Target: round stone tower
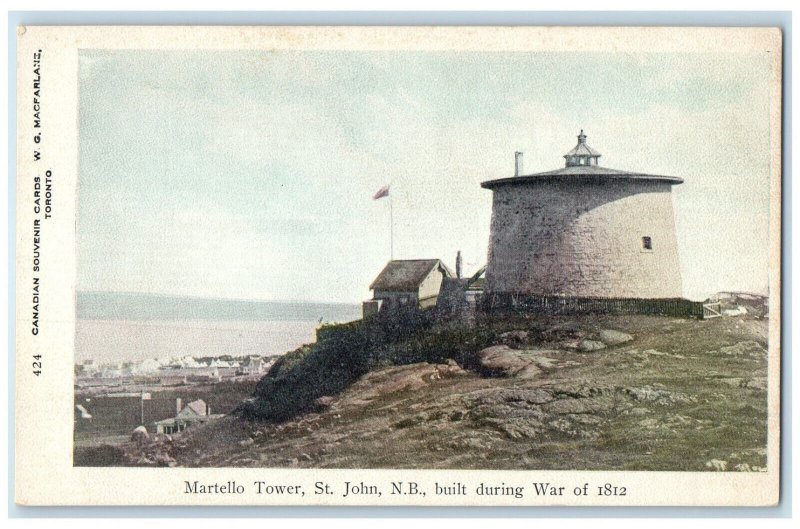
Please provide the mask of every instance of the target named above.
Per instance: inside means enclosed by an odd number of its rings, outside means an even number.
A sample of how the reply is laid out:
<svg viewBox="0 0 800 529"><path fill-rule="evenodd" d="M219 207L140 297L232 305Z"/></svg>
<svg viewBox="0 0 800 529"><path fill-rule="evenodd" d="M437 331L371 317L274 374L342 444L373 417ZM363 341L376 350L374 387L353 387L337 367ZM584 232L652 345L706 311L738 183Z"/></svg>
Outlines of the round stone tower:
<svg viewBox="0 0 800 529"><path fill-rule="evenodd" d="M526 175L522 175L522 154L516 153L516 176L483 182L482 187L493 190L493 207L485 293L602 298L682 298L682 286L671 192L672 186L684 182L681 178L610 169L599 166L600 154L586 144L586 137L581 130L576 147L565 155L566 167L557 170Z"/></svg>

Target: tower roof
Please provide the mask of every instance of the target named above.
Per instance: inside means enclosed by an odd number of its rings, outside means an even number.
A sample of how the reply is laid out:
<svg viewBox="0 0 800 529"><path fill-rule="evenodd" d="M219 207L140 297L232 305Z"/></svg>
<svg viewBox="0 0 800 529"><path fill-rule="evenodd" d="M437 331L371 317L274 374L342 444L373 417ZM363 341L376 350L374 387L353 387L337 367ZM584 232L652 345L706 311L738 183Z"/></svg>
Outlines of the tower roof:
<svg viewBox="0 0 800 529"><path fill-rule="evenodd" d="M565 160L575 156L600 157L601 154L586 144L586 139L587 137L584 133L582 129L578 137L578 144L564 156ZM568 162L569 165L569 159Z"/></svg>
<svg viewBox="0 0 800 529"><path fill-rule="evenodd" d="M649 174L640 172L627 171L602 167L597 164L601 154L586 144L586 136L582 129L578 137L578 144L564 156L566 162L565 167L554 170L487 181L480 183L482 187L489 189L503 185L514 185L555 179L612 180L633 180L666 182L675 185L683 182L682 178L671 176Z"/></svg>

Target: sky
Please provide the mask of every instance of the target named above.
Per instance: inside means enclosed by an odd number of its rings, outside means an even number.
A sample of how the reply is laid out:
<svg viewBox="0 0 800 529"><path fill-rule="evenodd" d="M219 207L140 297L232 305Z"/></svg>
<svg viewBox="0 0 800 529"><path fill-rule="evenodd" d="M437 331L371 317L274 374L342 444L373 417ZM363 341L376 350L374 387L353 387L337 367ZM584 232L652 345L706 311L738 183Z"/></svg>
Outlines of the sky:
<svg viewBox="0 0 800 529"><path fill-rule="evenodd" d="M395 258L441 258L453 268L457 250L463 251L466 274L486 264L492 193L480 187L481 181L514 175L514 151L524 151L525 173L558 169L582 128L604 167L683 177L686 183L672 188L685 297L701 300L720 290L767 291L769 219L769 57L756 54L553 53L533 52L197 51L81 50L79 61L78 289L89 291L135 292L235 299L357 302L370 297L368 286L390 257L390 200L371 200L376 190L390 183Z"/></svg>

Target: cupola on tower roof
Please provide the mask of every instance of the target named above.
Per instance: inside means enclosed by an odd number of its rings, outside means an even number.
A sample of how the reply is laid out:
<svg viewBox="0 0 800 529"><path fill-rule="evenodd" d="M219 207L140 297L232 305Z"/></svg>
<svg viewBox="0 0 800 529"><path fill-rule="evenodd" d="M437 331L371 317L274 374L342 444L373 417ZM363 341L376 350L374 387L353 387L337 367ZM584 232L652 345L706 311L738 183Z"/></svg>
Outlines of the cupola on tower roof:
<svg viewBox="0 0 800 529"><path fill-rule="evenodd" d="M586 143L586 136L581 129L579 136L578 137L578 144L564 156L566 163L566 167L585 166L591 165L596 166L598 165L598 159L602 155L590 147Z"/></svg>

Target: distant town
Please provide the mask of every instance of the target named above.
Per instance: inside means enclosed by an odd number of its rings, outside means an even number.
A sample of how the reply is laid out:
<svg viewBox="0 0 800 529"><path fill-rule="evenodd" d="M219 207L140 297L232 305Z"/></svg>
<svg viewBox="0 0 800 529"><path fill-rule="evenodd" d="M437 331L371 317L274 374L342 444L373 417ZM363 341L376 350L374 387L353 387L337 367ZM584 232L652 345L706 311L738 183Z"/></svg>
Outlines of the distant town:
<svg viewBox="0 0 800 529"><path fill-rule="evenodd" d="M91 359L75 365L75 390L97 389L101 391L130 386L177 386L195 383L213 383L238 377L260 377L276 360L281 355L236 357L227 355L215 357L197 357L189 356L167 359L147 359L138 362L132 361L97 364Z"/></svg>
<svg viewBox="0 0 800 529"><path fill-rule="evenodd" d="M86 360L75 365L74 400L74 438L76 450L101 445L119 445L130 440L132 431L135 435L165 434L177 433L194 424L218 419L233 411L241 401L251 395L260 379L281 355L263 355L240 356L222 355L197 357L193 356L112 363L96 363L92 360Z"/></svg>

